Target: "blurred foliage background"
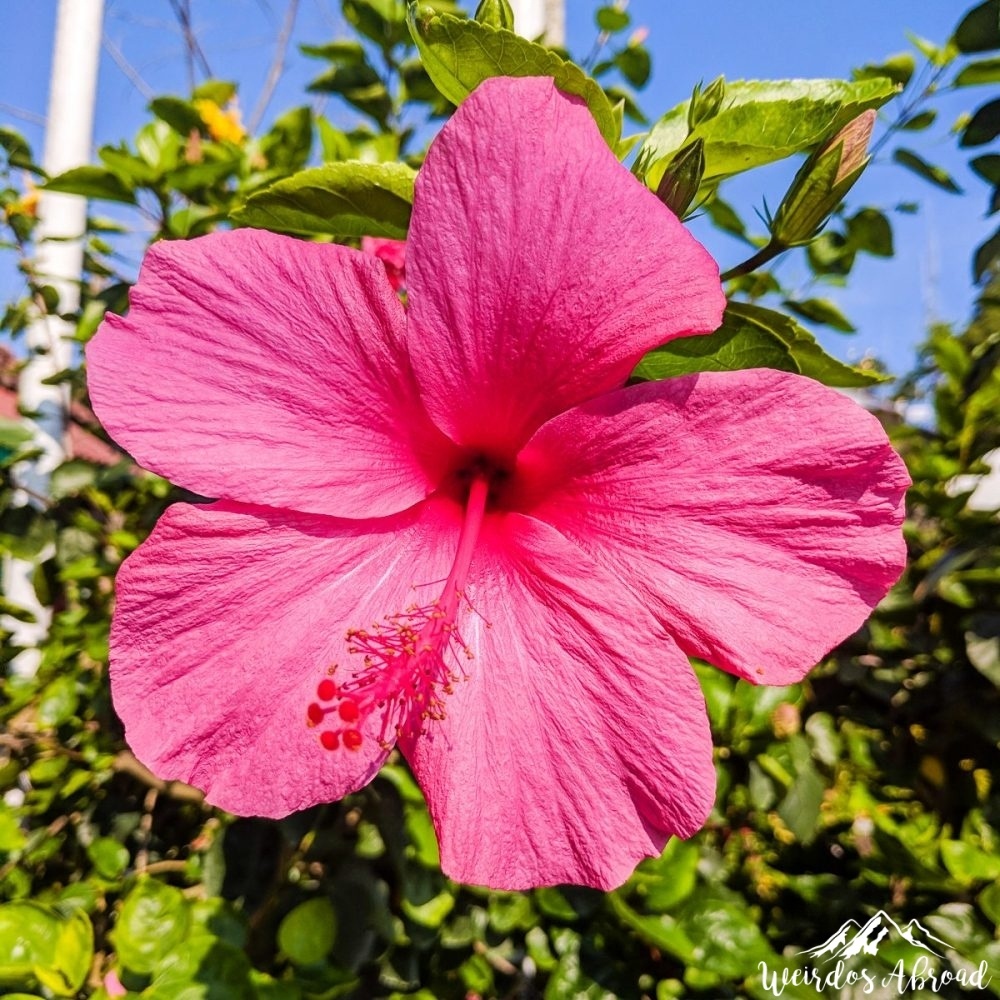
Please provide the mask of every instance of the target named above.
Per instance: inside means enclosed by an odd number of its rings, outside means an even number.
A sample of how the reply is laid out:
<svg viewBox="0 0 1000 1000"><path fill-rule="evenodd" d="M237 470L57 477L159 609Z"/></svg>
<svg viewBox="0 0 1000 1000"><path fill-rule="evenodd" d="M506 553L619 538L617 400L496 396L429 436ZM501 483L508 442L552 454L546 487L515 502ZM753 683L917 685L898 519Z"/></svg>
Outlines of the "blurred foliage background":
<svg viewBox="0 0 1000 1000"><path fill-rule="evenodd" d="M968 254L982 294L967 327L930 329L915 370L888 381L873 358L855 369L822 354L808 325L851 326L820 290L846 280L862 255L892 255L892 226L887 212L837 188L816 224L788 239L788 211L761 220L769 232L757 236L724 198L727 178L792 154L810 153L815 167L840 127L891 98L875 131L875 146L940 188L955 183L918 150L941 90L970 87L970 112L954 125L952 139L969 152L990 214L1000 207L1000 100L1000 4L989 0L959 18L953 37L860 69L840 90L789 84L760 89L714 81L658 120L638 145L618 139L622 121L646 127L638 96L649 75L649 55L620 5L595 8L599 45L586 62L593 84L558 53L518 40L512 58L581 88L607 136L640 177L681 214L699 213L746 240L750 264L729 272L730 311L720 333L645 358L636 377L657 378L686 371L768 364L853 388L883 419L910 469L907 572L866 626L795 687L759 689L698 663L715 735L719 788L716 807L703 833L642 864L623 888L607 894L570 886L507 894L454 884L441 875L433 830L419 790L402 761L394 757L368 789L278 822L234 817L206 807L195 788L157 780L125 747L106 684L107 640L115 570L180 492L120 454L90 413L80 364L57 376L72 389L71 456L51 477L49 495L27 498L17 487L17 467L32 458L32 434L12 403L27 323L59 305L34 263L37 187L86 195L92 202L76 340L86 342L106 312L126 310L128 286L116 248L139 237L187 239L226 225L249 224L356 244L361 235L404 236L409 203L403 167L417 168L428 137L469 84L506 67L477 65L473 50L503 27L505 4L486 2L470 27L448 3L432 18L393 0L342 0L355 34L305 48L318 67L311 89L346 101L364 123L345 133L304 105L283 113L266 132L247 134L234 107L235 84L205 80L191 95L157 97L136 137L101 149L96 163L47 179L17 131L0 128L1 246L25 274L24 295L3 306L1 391L9 404L0 425L0 548L8 559L35 560L34 590L54 614L37 673L7 672L0 683L0 992L27 997L139 996L159 1000L379 997L709 998L770 996L760 969L796 968L795 953L818 944L843 923L886 911L902 926L914 917L952 947L932 967L971 971L985 961L996 973L984 992L1000 996L1000 523L979 485L1000 448L1000 233ZM793 243L811 268L810 291L786 289L769 265ZM917 954L899 939L868 961L886 972ZM344 196L375 175L385 180L380 193L345 211ZM756 157L729 156L744 127L755 137ZM862 984L825 990L836 998L869 995ZM955 985L905 995L967 996ZM784 997L817 996L813 986L788 985ZM0 611L14 619L29 613L5 599ZM458 64L427 73L449 51ZM4 663L20 652L6 632Z"/></svg>

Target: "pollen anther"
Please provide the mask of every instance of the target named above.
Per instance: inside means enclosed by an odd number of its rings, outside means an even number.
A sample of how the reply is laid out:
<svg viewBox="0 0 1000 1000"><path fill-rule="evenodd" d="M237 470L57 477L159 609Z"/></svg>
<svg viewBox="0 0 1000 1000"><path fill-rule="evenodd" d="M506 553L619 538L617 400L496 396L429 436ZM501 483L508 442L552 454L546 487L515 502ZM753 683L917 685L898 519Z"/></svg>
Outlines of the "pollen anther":
<svg viewBox="0 0 1000 1000"><path fill-rule="evenodd" d="M361 658L361 666L338 683L328 677L320 681L316 690L318 700L307 707L307 725L324 727L319 740L324 749L358 750L370 735L386 750L399 738L419 736L427 722L445 719L445 698L453 692L458 681L467 677L463 663L472 658L472 652L459 633L456 621L462 606L469 604L464 591L475 545L484 518L489 488L488 477L477 473L470 486L465 517L453 566L438 599L424 605L410 604L405 611L392 614L366 628L349 628L345 635L348 652Z"/></svg>

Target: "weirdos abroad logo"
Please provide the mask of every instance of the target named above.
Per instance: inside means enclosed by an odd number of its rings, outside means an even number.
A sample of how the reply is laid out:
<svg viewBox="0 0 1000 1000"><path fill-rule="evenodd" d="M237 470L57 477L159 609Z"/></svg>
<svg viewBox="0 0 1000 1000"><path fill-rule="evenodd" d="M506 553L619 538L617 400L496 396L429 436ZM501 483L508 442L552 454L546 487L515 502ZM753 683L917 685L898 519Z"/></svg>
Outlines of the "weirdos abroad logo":
<svg viewBox="0 0 1000 1000"><path fill-rule="evenodd" d="M763 961L759 963L764 989L779 998L786 987L812 986L819 993L832 988L859 987L863 993L884 996L888 990L905 997L920 989L936 993L954 983L966 991L985 989L992 978L986 961L974 969L960 968L954 971L941 965L946 949L953 949L952 945L934 935L915 919L902 927L881 909L863 924L850 918L821 945L796 953L807 958L809 963L800 968L773 970ZM877 956L880 946L895 941L905 942L919 953L908 963L900 958L891 969L882 966L874 967L864 959Z"/></svg>

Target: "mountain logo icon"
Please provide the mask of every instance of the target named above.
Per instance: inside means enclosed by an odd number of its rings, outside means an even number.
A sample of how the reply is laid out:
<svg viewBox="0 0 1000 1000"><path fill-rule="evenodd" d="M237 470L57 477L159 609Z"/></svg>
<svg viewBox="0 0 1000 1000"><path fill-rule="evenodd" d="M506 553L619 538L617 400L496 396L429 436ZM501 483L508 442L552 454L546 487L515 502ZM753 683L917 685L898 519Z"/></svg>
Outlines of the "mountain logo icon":
<svg viewBox="0 0 1000 1000"><path fill-rule="evenodd" d="M797 952L813 959L828 961L835 959L848 959L862 954L872 956L876 955L879 947L892 933L911 945L938 957L943 957L941 949L947 949L952 947L949 943L935 936L915 919L901 928L884 910L880 910L862 925L850 918L823 943L813 948Z"/></svg>

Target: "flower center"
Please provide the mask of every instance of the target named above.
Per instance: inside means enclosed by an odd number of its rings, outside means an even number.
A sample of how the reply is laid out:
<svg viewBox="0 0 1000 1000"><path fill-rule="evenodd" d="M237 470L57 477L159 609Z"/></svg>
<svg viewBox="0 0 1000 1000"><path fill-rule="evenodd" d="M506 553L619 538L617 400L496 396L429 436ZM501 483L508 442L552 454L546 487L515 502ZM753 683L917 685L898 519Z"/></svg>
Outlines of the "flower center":
<svg viewBox="0 0 1000 1000"><path fill-rule="evenodd" d="M352 628L347 631L348 651L363 657L363 667L341 683L337 680L337 664L329 668L329 675L318 683L316 698L307 708L307 725L320 728L319 738L323 748L358 750L365 740L362 731L365 720L375 712L380 719L377 741L386 749L402 736L418 736L427 721L445 718L444 697L452 693L455 684L466 677L463 662L473 656L458 632L457 619L473 554L483 521L490 492L491 473L477 467L470 472L464 519L453 564L438 598L425 606L415 604L374 624L370 629Z"/></svg>

